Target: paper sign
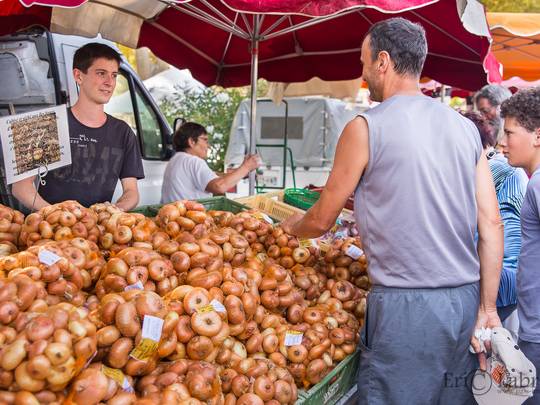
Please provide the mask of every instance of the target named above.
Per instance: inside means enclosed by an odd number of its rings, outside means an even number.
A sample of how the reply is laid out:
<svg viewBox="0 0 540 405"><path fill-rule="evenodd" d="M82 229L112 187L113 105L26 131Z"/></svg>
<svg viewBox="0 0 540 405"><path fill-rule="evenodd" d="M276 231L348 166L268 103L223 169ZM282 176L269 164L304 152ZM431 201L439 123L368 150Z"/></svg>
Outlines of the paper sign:
<svg viewBox="0 0 540 405"><path fill-rule="evenodd" d="M0 138L2 146L7 185L26 178L38 175L57 168L71 164L71 152L66 105L54 107L0 118Z"/></svg>
<svg viewBox="0 0 540 405"><path fill-rule="evenodd" d="M226 313L226 309L222 303L214 299L213 299L210 304L216 312Z"/></svg>
<svg viewBox="0 0 540 405"><path fill-rule="evenodd" d="M364 253L363 250L356 246L357 245L350 245L348 246L345 252L345 254L355 260L359 259Z"/></svg>
<svg viewBox="0 0 540 405"><path fill-rule="evenodd" d="M61 257L52 252L45 249L39 251L38 256L39 261L43 264L49 266L53 265L58 262L61 258Z"/></svg>
<svg viewBox="0 0 540 405"><path fill-rule="evenodd" d="M157 342L160 340L163 326L164 320L150 315L146 315L143 321L142 334L142 338L148 338Z"/></svg>
<svg viewBox="0 0 540 405"><path fill-rule="evenodd" d="M137 290L144 290L144 287L141 281L140 280L135 283L127 286L125 287L124 291Z"/></svg>
<svg viewBox="0 0 540 405"><path fill-rule="evenodd" d="M286 332L284 344L286 346L291 346L300 345L302 342L303 337L303 333L298 331L296 331L290 330Z"/></svg>

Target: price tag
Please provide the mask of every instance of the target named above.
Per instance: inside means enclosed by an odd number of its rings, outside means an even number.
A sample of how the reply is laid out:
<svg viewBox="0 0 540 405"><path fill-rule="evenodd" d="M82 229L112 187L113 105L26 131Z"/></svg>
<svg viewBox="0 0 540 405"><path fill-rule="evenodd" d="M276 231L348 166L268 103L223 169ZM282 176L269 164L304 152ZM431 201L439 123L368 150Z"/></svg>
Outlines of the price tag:
<svg viewBox="0 0 540 405"><path fill-rule="evenodd" d="M128 380L121 370L117 369L110 368L102 364L102 373L106 376L110 378L114 381L125 391L129 392L133 392L133 389L130 384Z"/></svg>
<svg viewBox="0 0 540 405"><path fill-rule="evenodd" d="M197 312L200 313L206 313L215 311L215 309L212 303L198 308L197 307Z"/></svg>
<svg viewBox="0 0 540 405"><path fill-rule="evenodd" d="M268 222L271 226L274 222L270 217L263 212L256 212L253 216L258 219L263 220L261 221Z"/></svg>
<svg viewBox="0 0 540 405"><path fill-rule="evenodd" d="M135 290L144 290L144 287L141 281L140 280L135 283L127 286L125 287L124 291Z"/></svg>
<svg viewBox="0 0 540 405"><path fill-rule="evenodd" d="M49 266L54 264L58 262L61 258L61 257L52 252L45 249L39 251L38 256L39 261L44 264Z"/></svg>
<svg viewBox="0 0 540 405"><path fill-rule="evenodd" d="M355 245L352 244L348 246L345 252L345 254L355 260L359 259L364 253L362 249L361 249Z"/></svg>
<svg viewBox="0 0 540 405"><path fill-rule="evenodd" d="M125 377L123 373L120 369L115 369L102 365L102 373L109 378L110 378L115 381L118 385L122 386Z"/></svg>
<svg viewBox="0 0 540 405"><path fill-rule="evenodd" d="M146 361L150 359L155 352L157 351L159 343L156 341L147 338L143 338L137 346L131 351L130 356L134 358L142 361Z"/></svg>
<svg viewBox="0 0 540 405"><path fill-rule="evenodd" d="M326 239L320 239L318 245L319 243L319 249L323 252L325 253L329 251L331 247L331 241L330 241Z"/></svg>
<svg viewBox="0 0 540 405"><path fill-rule="evenodd" d="M307 248L312 247L316 247L316 242L312 239L299 239L299 245L302 247Z"/></svg>
<svg viewBox="0 0 540 405"><path fill-rule="evenodd" d="M142 361L147 361L157 351L162 331L164 320L150 315L146 315L143 321L142 334L142 338L139 344L131 351L130 356Z"/></svg>
<svg viewBox="0 0 540 405"><path fill-rule="evenodd" d="M262 263L264 263L267 259L268 258L267 254L263 253L258 253L256 256L257 260L258 260Z"/></svg>
<svg viewBox="0 0 540 405"><path fill-rule="evenodd" d="M303 333L298 331L290 330L286 332L284 344L286 346L291 346L300 345L302 342L303 337Z"/></svg>
<svg viewBox="0 0 540 405"><path fill-rule="evenodd" d="M226 309L222 303L214 299L213 299L210 304L216 312L226 313Z"/></svg>

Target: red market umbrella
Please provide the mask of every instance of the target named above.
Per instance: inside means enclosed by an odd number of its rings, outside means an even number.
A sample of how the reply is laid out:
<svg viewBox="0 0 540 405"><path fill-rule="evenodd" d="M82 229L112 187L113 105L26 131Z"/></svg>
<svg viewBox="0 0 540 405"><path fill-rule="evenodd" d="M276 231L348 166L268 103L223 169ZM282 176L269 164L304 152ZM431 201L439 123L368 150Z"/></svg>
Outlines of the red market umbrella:
<svg viewBox="0 0 540 405"><path fill-rule="evenodd" d="M258 76L273 82L301 82L316 77L326 80L345 80L357 78L361 72L360 47L366 32L373 23L394 16L402 16L423 25L427 33L429 52L423 75L452 86L474 90L487 83L485 63L489 64L494 61L488 57L489 43L487 25L483 11L473 16L477 23L485 27L484 37L469 32L461 19L462 15L455 1L411 0L343 0L339 1L277 0L263 2L251 0L195 0L183 3L168 3L155 0L141 0L133 2L81 0L41 0L33 4L82 5L74 8L33 6L26 8L18 0L5 0L0 3L0 35L37 24L60 33L93 37L99 32L105 38L136 48L146 46L162 59L180 68L189 68L195 78L206 85L218 84L224 87L240 86L250 84L252 59L250 49L255 39L258 45ZM498 75L491 68L487 73ZM32 5L32 0L20 0Z"/></svg>
<svg viewBox="0 0 540 405"><path fill-rule="evenodd" d="M158 57L180 68L188 68L196 79L207 85L217 84L226 87L252 84L252 112L251 151L254 152L256 78L260 77L277 82L300 82L316 77L326 80L345 80L357 78L361 74L360 51L362 41L370 26L391 16L401 16L423 25L426 30L429 51L423 74L443 83L466 89L477 89L488 81L486 72L496 76L489 55L489 32L482 6L475 2L444 0L269 0L264 2L253 0L194 0L187 2L148 0L121 1L83 0L42 0L27 8L16 0L0 1L0 35L37 24L59 33L92 37L100 33L105 38L133 47L149 47ZM35 4L61 5L53 8ZM30 6L31 0L21 0Z"/></svg>

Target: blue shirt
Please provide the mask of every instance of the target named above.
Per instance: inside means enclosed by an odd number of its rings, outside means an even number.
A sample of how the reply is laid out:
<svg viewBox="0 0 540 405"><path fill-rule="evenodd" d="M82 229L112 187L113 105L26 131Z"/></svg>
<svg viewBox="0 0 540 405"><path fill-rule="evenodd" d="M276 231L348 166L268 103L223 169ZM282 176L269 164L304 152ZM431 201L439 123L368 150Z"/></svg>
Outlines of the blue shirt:
<svg viewBox="0 0 540 405"><path fill-rule="evenodd" d="M526 174L522 169L513 167L508 164L506 159L500 153L489 160L490 168L493 176L500 212L504 227L504 254L503 265L497 302L497 306L500 307L516 304L517 300L516 285L516 276L521 245L521 233L520 212L527 186L528 179Z"/></svg>

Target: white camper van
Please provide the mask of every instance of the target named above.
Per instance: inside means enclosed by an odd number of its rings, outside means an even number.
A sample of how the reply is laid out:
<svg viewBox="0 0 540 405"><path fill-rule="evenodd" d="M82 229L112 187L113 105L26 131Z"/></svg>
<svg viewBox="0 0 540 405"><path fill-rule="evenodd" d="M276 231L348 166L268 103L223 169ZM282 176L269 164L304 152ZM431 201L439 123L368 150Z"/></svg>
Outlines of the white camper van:
<svg viewBox="0 0 540 405"><path fill-rule="evenodd" d="M279 105L268 99L259 99L257 103L256 138L257 151L261 157L264 164L257 174L257 186L260 190L269 191L273 189L289 188L295 186L301 188L310 185L324 186L331 170L338 140L346 124L362 111L366 110L367 106L324 97L293 97L283 99ZM250 133L250 100L243 100L236 113L225 158L225 167L234 167L241 163L245 154L249 151ZM238 185L235 196L243 196L248 194L248 183L245 179Z"/></svg>
<svg viewBox="0 0 540 405"><path fill-rule="evenodd" d="M0 75L2 82L0 89L0 116L25 112L62 104L73 105L78 97L78 89L73 79L72 70L73 55L78 48L89 42L102 42L116 49L114 44L99 37L93 39L81 37L55 34L37 28L30 31L0 37ZM111 101L105 108L106 112L125 121L130 125L137 136L143 159L145 179L139 181L140 205L159 203L162 181L166 162L173 153L172 144L172 130L149 93L136 73L124 58L121 64L115 92ZM19 207L2 178L1 185L1 204ZM113 201L120 195L120 188L118 184ZM122 103L112 102L118 97L122 98Z"/></svg>

